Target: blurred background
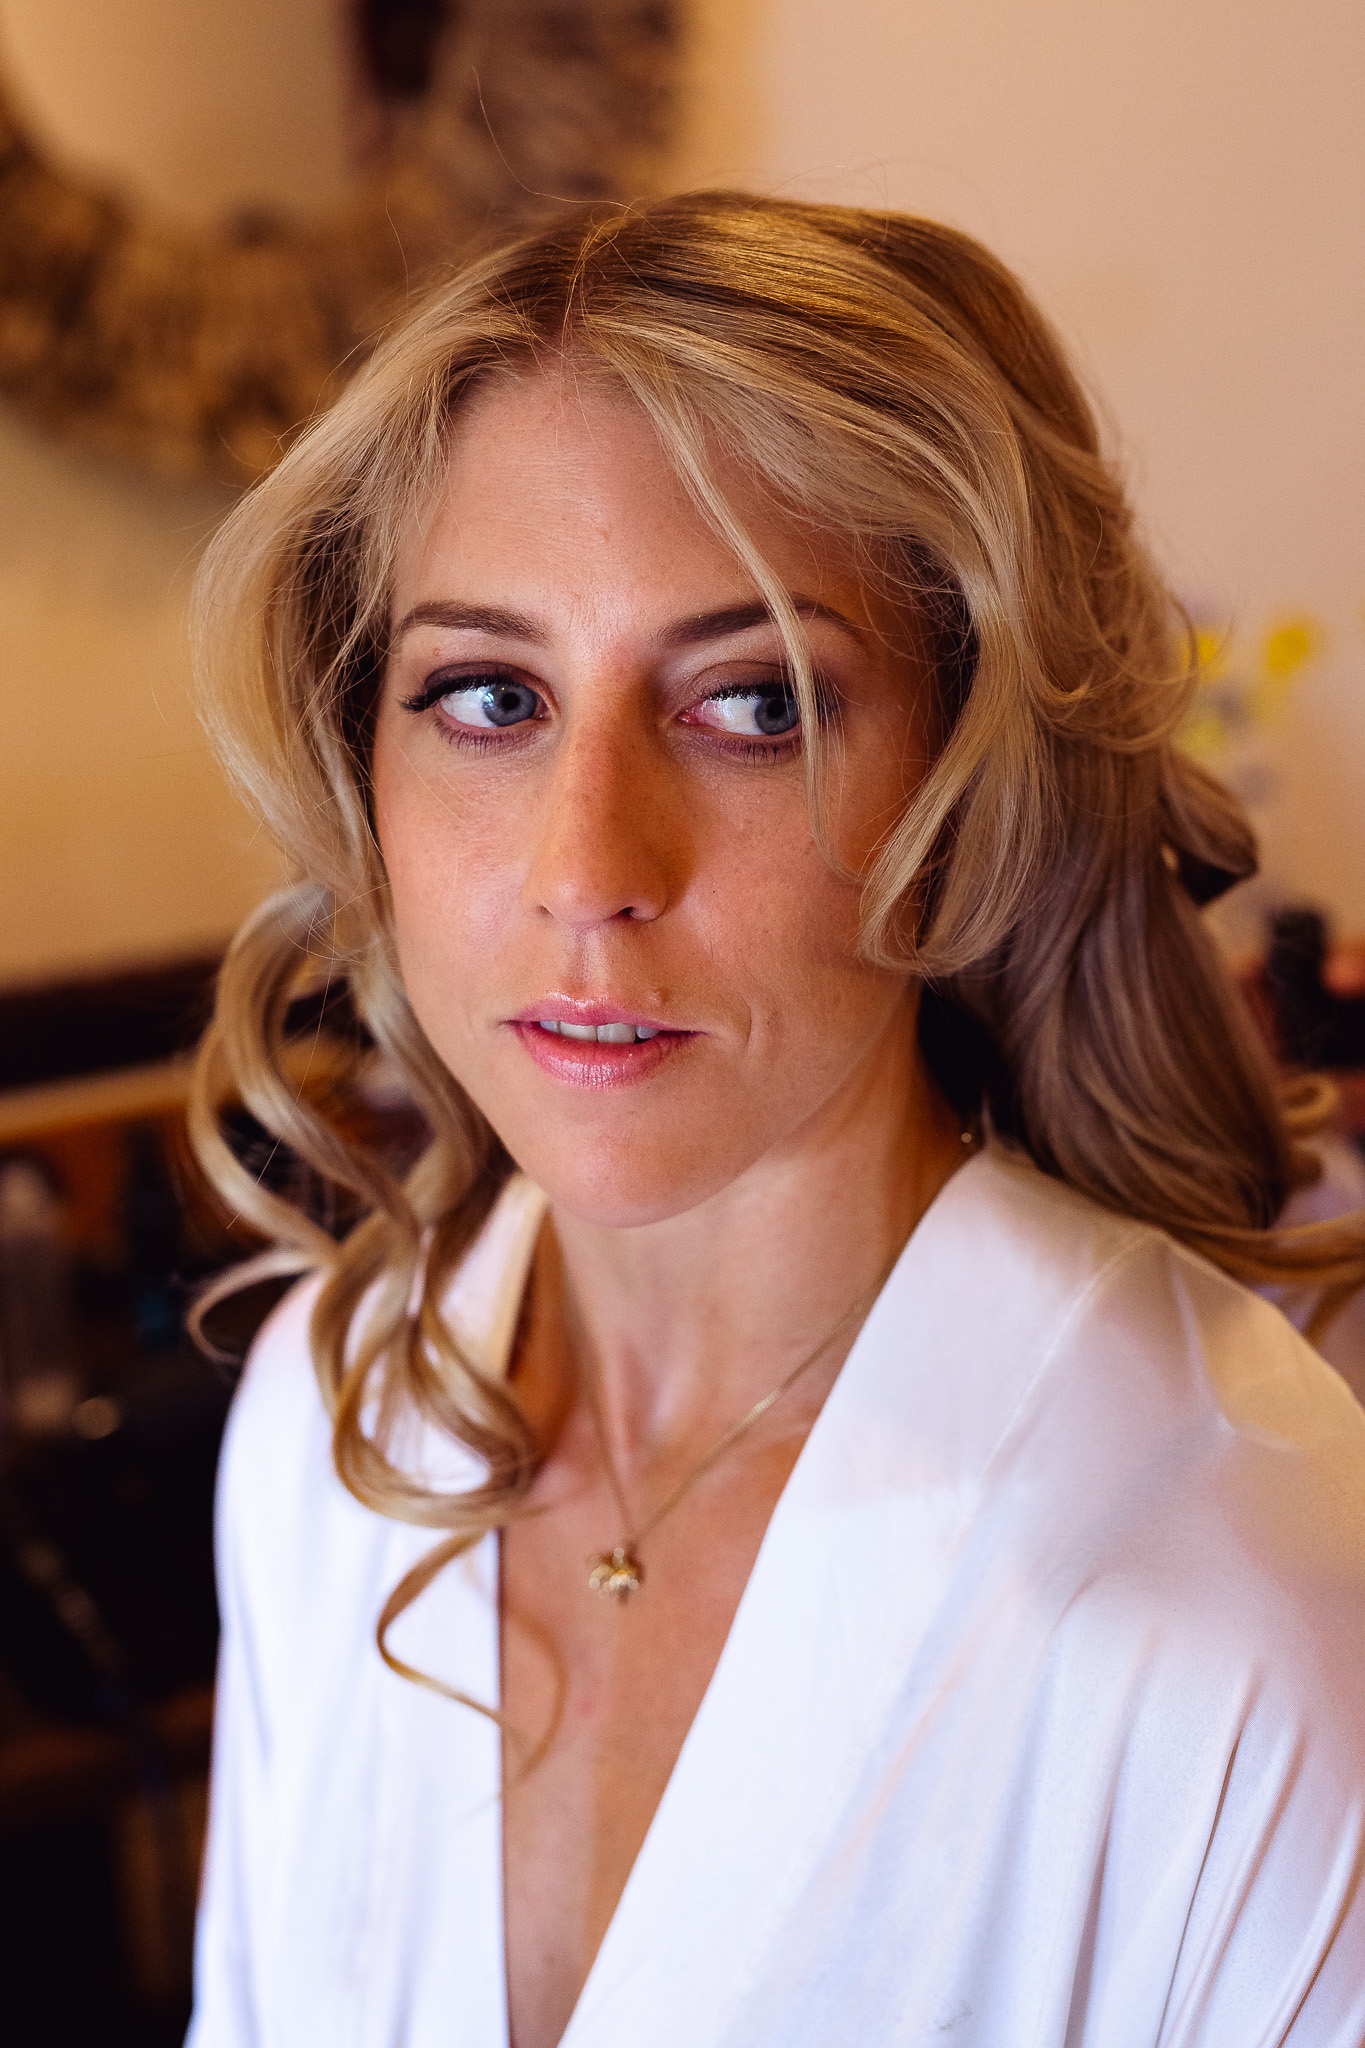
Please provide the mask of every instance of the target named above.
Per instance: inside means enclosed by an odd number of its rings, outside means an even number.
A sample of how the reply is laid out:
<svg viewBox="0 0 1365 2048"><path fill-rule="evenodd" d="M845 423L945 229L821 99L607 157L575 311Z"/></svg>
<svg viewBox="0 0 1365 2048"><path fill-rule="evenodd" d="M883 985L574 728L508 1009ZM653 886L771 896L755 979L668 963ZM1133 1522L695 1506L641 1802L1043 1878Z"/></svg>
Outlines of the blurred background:
<svg viewBox="0 0 1365 2048"><path fill-rule="evenodd" d="M1202 633L1207 672L1183 742L1239 789L1263 835L1263 874L1218 908L1219 932L1284 1063L1332 1068L1345 1105L1321 1203L1365 1201L1356 1133L1365 1119L1365 332L1365 17L1347 0L1032 0L52 0L0 0L0 2032L12 2043L176 2041L184 2023L215 1639L209 1520L213 1464L233 1373L196 1355L182 1334L188 1291L247 1246L194 1188L180 1149L185 1063L226 937L275 879L273 852L227 789L197 726L189 691L184 601L200 547L229 502L339 383L414 280L559 198L716 184L929 213L976 233L1018 270L1072 345L1155 548ZM379 1080L361 1111L402 1147L414 1134ZM218 1335L236 1355L266 1302L258 1295ZM1351 1373L1365 1342L1347 1328L1336 1358Z"/></svg>

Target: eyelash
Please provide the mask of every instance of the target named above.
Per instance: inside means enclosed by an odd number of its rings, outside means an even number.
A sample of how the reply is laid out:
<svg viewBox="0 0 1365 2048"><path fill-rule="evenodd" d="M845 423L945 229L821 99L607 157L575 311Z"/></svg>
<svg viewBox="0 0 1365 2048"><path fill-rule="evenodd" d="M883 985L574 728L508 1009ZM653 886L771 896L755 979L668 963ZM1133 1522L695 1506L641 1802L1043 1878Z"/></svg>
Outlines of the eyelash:
<svg viewBox="0 0 1365 2048"><path fill-rule="evenodd" d="M452 676L437 677L411 696L400 700L400 709L415 715L431 712L443 697L459 686L470 688L484 686L509 679L507 671L478 671ZM436 726L439 736L450 746L479 753L506 747L514 729L501 732L460 728L452 722L437 720Z"/></svg>
<svg viewBox="0 0 1365 2048"><path fill-rule="evenodd" d="M510 680L508 673L503 671L477 671L453 677L447 676L437 677L411 696L400 700L400 708L416 715L432 709L441 699L457 688L473 688Z"/></svg>
<svg viewBox="0 0 1365 2048"><path fill-rule="evenodd" d="M793 733L765 741L708 731L708 737L723 754L751 765L773 765L799 752L802 735L799 726ZM432 711L455 687L473 688L509 679L509 671L491 670L435 678L411 696L400 700L400 708L416 716ZM472 729L441 720L436 727L443 740L451 746L478 753L497 751L514 742L515 727L500 732ZM835 697L833 691L817 676L817 708L822 725L832 713ZM752 685L737 684L709 693L712 699L731 698L752 693Z"/></svg>

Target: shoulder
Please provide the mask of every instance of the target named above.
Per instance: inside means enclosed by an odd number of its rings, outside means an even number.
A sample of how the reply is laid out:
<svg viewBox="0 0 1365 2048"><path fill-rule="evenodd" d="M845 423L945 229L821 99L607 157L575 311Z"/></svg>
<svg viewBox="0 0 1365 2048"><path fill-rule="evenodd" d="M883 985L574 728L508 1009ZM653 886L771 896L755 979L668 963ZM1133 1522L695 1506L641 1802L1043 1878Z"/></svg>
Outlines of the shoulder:
<svg viewBox="0 0 1365 2048"><path fill-rule="evenodd" d="M254 1474L263 1493L277 1492L276 1482L287 1472L296 1484L309 1470L330 1465L330 1424L313 1367L310 1326L324 1276L314 1272L293 1285L268 1316L251 1345L231 1406L224 1442L222 1471L225 1479L239 1486Z"/></svg>
<svg viewBox="0 0 1365 2048"><path fill-rule="evenodd" d="M1058 1315L1054 1344L1018 1442L1021 1467L1050 1471L1067 1497L1053 1514L1057 1534L1083 1546L1086 1585L1077 1605L1127 1639L1140 1633L1188 1668L1332 1724L1360 1752L1365 1739L1365 1415L1340 1377L1271 1304L1159 1230L1113 1218L1037 1174L1036 1253L1044 1270L1058 1268L1058 1236L1088 1250L1089 1280L1079 1279Z"/></svg>
<svg viewBox="0 0 1365 2048"><path fill-rule="evenodd" d="M291 1288L263 1324L250 1350L230 1409L219 1469L217 1500L217 1550L224 1617L243 1604L259 1617L267 1610L297 1610L344 1550L337 1537L349 1529L351 1543L368 1528L376 1532L383 1524L348 1493L336 1473L332 1453L332 1426L313 1365L310 1322L326 1276L313 1273Z"/></svg>
<svg viewBox="0 0 1365 2048"><path fill-rule="evenodd" d="M1255 1472L1264 1496L1278 1491L1271 1474L1309 1476L1326 1509L1330 1493L1341 1507L1365 1505L1365 1415L1344 1382L1277 1307L1159 1229L1094 1214L1095 1206L1063 1190L1060 1203L1050 1188L1041 1198L1040 1252L1058 1230L1097 1241L1107 1251L1057 1329L1051 1391L1060 1408L1074 1406L1076 1423L1090 1428L1097 1443L1131 1442L1155 1459L1200 1453L1218 1466ZM1347 1512L1346 1521L1358 1528L1359 1512Z"/></svg>
<svg viewBox="0 0 1365 2048"><path fill-rule="evenodd" d="M415 1544L429 1541L429 1530L365 1506L343 1485L334 1463L332 1423L314 1366L311 1322L327 1275L315 1272L291 1288L267 1319L252 1346L230 1412L220 1468L218 1499L219 1575L246 1574L249 1599L280 1605L312 1600L323 1582L387 1571ZM512 1340L527 1269L545 1206L541 1191L519 1174L509 1181L460 1262L442 1303L443 1313L461 1349L491 1376L502 1371ZM484 1469L473 1452L398 1400L383 1452L405 1475L439 1491L462 1491L480 1481ZM352 1329L362 1328L375 1294L367 1293L356 1310Z"/></svg>
<svg viewBox="0 0 1365 2048"><path fill-rule="evenodd" d="M1233 1438L1333 1455L1365 1480L1365 1415L1339 1376L1272 1304L1157 1228L1116 1214L1008 1152L993 1152L961 1202L955 1230L972 1267L977 1320L995 1337L1025 1338L1042 1394L1084 1404L1092 1428L1131 1427L1142 1411L1150 1428L1184 1427L1223 1443Z"/></svg>
<svg viewBox="0 0 1365 2048"><path fill-rule="evenodd" d="M978 1471L1010 1519L1021 1578L1045 1602L1067 1584L1087 1640L1121 1643L1157 1635L1209 1677L1221 1668L1231 1683L1253 1682L1253 1671L1340 1704L1365 1675L1365 1415L1339 1377L1276 1308L1158 1230L1110 1212L1003 1152L964 1170L943 1252L955 1279L957 1365L969 1414L953 1423L960 1441L985 1428L973 1450Z"/></svg>

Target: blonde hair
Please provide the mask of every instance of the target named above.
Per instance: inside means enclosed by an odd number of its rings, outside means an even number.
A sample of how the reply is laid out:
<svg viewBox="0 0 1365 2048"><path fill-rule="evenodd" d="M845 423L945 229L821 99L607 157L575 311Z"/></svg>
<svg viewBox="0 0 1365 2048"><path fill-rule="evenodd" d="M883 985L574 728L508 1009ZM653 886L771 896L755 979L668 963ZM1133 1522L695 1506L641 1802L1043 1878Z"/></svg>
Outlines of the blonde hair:
<svg viewBox="0 0 1365 2048"><path fill-rule="evenodd" d="M779 623L806 713L813 688L800 625L716 483L722 463L738 463L788 516L835 540L868 578L927 617L938 655L940 745L933 766L865 879L865 950L924 981L922 1035L928 1060L953 1100L1085 1195L1165 1230L1242 1280L1315 1285L1335 1300L1365 1280L1365 1235L1354 1221L1291 1232L1274 1226L1288 1194L1315 1171L1296 1143L1316 1113L1311 1089L1285 1098L1195 905L1255 866L1254 838L1230 796L1171 743L1194 683L1189 633L1147 555L1061 347L1010 272L963 234L919 219L710 193L626 209L580 211L464 271L425 305L224 524L202 569L195 630L210 719L230 768L284 849L294 881L250 919L229 951L200 1059L191 1126L200 1162L227 1201L271 1240L273 1269L324 1269L311 1335L341 1478L371 1508L445 1532L387 1603L380 1632L446 1561L518 1511L540 1456L514 1398L461 1355L440 1314L450 1277L513 1166L494 1133L434 1054L413 1017L395 964L387 883L368 808L367 740L385 653L392 563L401 537L442 479L462 397L488 373L564 363L613 382L643 408L700 510L743 558ZM290 1007L302 992L341 979L368 1034L402 1070L432 1135L405 1179L344 1133L345 1115L301 1093L290 1057ZM362 1216L340 1241L239 1163L219 1124L233 1098ZM430 1491L391 1455L393 1424L413 1411L469 1445L487 1467L483 1483L456 1497ZM819 756L809 752L818 819Z"/></svg>

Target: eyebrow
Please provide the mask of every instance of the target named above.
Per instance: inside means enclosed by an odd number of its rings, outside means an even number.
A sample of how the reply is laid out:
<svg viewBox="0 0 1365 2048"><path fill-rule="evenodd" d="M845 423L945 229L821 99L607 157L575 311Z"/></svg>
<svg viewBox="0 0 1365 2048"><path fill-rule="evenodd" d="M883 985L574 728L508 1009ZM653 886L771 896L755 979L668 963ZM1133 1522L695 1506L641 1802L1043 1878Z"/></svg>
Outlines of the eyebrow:
<svg viewBox="0 0 1365 2048"><path fill-rule="evenodd" d="M399 639L412 628L423 625L436 625L447 629L475 631L523 640L540 645L546 644L547 636L528 615L496 607L448 601L428 601L412 607L395 626L393 638Z"/></svg>
<svg viewBox="0 0 1365 2048"><path fill-rule="evenodd" d="M480 632L544 646L549 636L529 615L497 607L449 601L428 601L412 607L397 624L393 636L396 640L415 627L432 624L446 629ZM692 647L774 622L770 608L760 600L686 618L667 629L660 638L668 648ZM792 593L790 601L799 618L817 618L832 623L861 643L866 635L853 621L838 611L800 593Z"/></svg>
<svg viewBox="0 0 1365 2048"><path fill-rule="evenodd" d="M666 631L662 637L665 645L672 647L691 646L774 622L770 608L761 600L700 615L680 622ZM818 618L838 626L860 642L865 638L862 630L844 614L800 593L790 593L790 604L801 619Z"/></svg>

